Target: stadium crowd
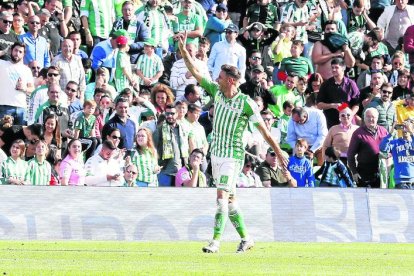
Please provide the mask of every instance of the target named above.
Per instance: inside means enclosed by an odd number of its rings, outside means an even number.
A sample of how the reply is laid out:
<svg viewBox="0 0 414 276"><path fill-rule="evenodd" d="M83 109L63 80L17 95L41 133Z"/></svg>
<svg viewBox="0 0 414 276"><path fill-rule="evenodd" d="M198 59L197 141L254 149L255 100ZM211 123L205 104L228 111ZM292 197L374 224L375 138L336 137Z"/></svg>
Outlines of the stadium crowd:
<svg viewBox="0 0 414 276"><path fill-rule="evenodd" d="M169 2L165 0L104 0L35 0L3 1L0 13L0 180L2 184L29 185L70 185L155 187L162 186L211 187L216 185L211 177L210 148L226 132L242 138L246 151L229 153L237 158L241 153L244 160L237 187L361 187L414 189L414 7L405 0L248 0L185 0ZM243 126L230 124L231 118L215 118L213 95L203 89L188 69L178 49L178 41L187 37L185 47L204 79L216 80L227 65L236 66L242 77L239 91L249 96L257 105L265 125L280 145L289 161L287 168L277 161L276 154L252 123L243 134ZM212 129L216 120L227 127L213 134ZM229 100L228 108L239 109Z"/></svg>

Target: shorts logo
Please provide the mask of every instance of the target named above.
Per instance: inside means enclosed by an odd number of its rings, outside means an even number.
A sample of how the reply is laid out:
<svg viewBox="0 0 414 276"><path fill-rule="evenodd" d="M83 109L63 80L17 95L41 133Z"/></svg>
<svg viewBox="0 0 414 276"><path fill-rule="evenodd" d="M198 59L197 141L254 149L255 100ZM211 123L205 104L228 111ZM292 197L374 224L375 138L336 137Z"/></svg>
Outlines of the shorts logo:
<svg viewBox="0 0 414 276"><path fill-rule="evenodd" d="M229 179L229 177L225 175L222 175L220 178L220 184L227 184Z"/></svg>

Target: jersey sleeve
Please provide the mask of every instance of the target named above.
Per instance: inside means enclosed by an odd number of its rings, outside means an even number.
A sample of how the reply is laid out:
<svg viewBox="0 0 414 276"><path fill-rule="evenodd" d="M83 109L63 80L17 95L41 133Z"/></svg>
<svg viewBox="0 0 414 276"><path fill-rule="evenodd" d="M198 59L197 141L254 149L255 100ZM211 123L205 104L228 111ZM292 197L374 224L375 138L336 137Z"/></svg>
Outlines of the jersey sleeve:
<svg viewBox="0 0 414 276"><path fill-rule="evenodd" d="M244 107L244 111L247 116L252 123L256 126L261 122L263 122L263 120L260 114L260 112L259 108L255 102L249 97L247 97Z"/></svg>
<svg viewBox="0 0 414 276"><path fill-rule="evenodd" d="M208 94L214 98L219 90L218 84L214 82L207 79L208 78L203 77L201 81L200 85Z"/></svg>

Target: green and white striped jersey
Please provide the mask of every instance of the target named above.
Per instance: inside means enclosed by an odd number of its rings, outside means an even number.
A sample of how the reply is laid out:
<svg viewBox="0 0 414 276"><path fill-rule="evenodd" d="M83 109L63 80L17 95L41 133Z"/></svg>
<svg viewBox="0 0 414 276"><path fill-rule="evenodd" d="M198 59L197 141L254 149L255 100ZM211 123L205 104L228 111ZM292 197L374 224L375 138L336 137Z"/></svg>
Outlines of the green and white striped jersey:
<svg viewBox="0 0 414 276"><path fill-rule="evenodd" d="M171 28L168 21L167 16L162 8L151 9L148 5L144 5L137 10L135 14L136 16L136 20L141 20L147 26L150 33L150 37L154 39L157 45L163 45L163 39L167 38ZM132 22L130 23L137 24Z"/></svg>
<svg viewBox="0 0 414 276"><path fill-rule="evenodd" d="M51 165L45 160L41 163L38 162L38 161L35 156L33 159L29 160L27 164L28 168L26 172L25 179L26 184L33 185L49 185L51 177Z"/></svg>
<svg viewBox="0 0 414 276"><path fill-rule="evenodd" d="M244 156L243 135L249 121L256 125L263 121L260 115L259 110L257 105L249 96L244 94L239 89L239 93L230 99L226 98L219 88L218 84L203 78L201 82L201 87L214 98L215 109L214 107L214 116L211 147L211 154L218 157L232 158L242 160L244 160Z"/></svg>
<svg viewBox="0 0 414 276"><path fill-rule="evenodd" d="M85 16L88 18L89 28L92 36L97 36L103 38L108 38L111 30L112 29L112 25L115 20L115 9L113 0L82 0L80 8L81 16Z"/></svg>
<svg viewBox="0 0 414 276"><path fill-rule="evenodd" d="M284 23L290 23L304 21L309 21L310 17L308 8L305 4L305 6L301 8L297 6L295 2L292 2L285 5L283 11L281 18L281 22ZM308 41L308 37L305 26L297 26L296 29L296 35L295 39L303 41L305 45Z"/></svg>
<svg viewBox="0 0 414 276"><path fill-rule="evenodd" d="M164 71L164 68L163 63L160 57L155 54L151 56L144 54L139 57L137 62L136 69L140 70L145 77L150 78L154 77L158 72L163 71ZM139 78L141 86L142 85L144 85L144 81L140 78Z"/></svg>
<svg viewBox="0 0 414 276"><path fill-rule="evenodd" d="M9 157L4 161L3 161L1 165L0 178L1 184L8 184L8 181L7 181L9 177L14 177L19 179L20 180L24 180L27 168L27 163L26 161L19 158L19 159L15 160L11 157Z"/></svg>
<svg viewBox="0 0 414 276"><path fill-rule="evenodd" d="M141 154L138 150L134 150L131 156L131 162L135 165L136 165L138 170L137 171L138 173L137 180L142 182L146 182L150 184L155 183L156 179L156 175L154 172L156 166L158 161L157 161L156 157L152 155L151 151L145 148Z"/></svg>

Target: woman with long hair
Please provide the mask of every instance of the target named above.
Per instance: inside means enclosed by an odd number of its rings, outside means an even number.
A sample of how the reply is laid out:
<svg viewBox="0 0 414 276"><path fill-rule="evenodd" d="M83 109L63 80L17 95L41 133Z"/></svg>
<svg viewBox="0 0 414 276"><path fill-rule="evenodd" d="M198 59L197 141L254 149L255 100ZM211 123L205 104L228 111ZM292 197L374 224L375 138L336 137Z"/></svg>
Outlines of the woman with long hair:
<svg viewBox="0 0 414 276"><path fill-rule="evenodd" d="M72 139L68 144L67 154L65 158L61 161L59 175L61 185L79 186L83 186L85 182L85 174L86 176L84 165L82 151L82 145L79 139Z"/></svg>
<svg viewBox="0 0 414 276"><path fill-rule="evenodd" d="M166 106L174 103L175 98L171 90L167 85L159 83L154 86L151 91L151 101L155 107L157 112L157 116L165 112Z"/></svg>
<svg viewBox="0 0 414 276"><path fill-rule="evenodd" d="M51 177L51 165L46 159L49 150L48 145L44 140L39 140L34 144L35 148L35 157L28 161L28 168L26 172L25 177L24 183L30 185L49 185Z"/></svg>
<svg viewBox="0 0 414 276"><path fill-rule="evenodd" d="M58 156L60 156L60 150L62 147L62 140L58 116L54 114L50 114L48 115L47 115L43 123L43 137L46 142L49 146L53 145L57 147L58 151L57 152Z"/></svg>
<svg viewBox="0 0 414 276"><path fill-rule="evenodd" d="M118 148L121 139L121 134L119 129L117 128L111 128L108 133L109 133L106 137L102 137L102 142L105 142L103 141L108 140L112 142L117 148L113 152L113 156L111 157L121 162L123 160L125 151L121 149ZM95 155L99 154L102 148L102 144L100 144L95 150L93 155Z"/></svg>
<svg viewBox="0 0 414 276"><path fill-rule="evenodd" d="M27 168L27 163L24 159L25 153L25 144L23 140L19 139L13 142L10 149L10 156L1 164L0 177L1 184L5 184L24 185L24 179Z"/></svg>
<svg viewBox="0 0 414 276"><path fill-rule="evenodd" d="M304 94L307 94L318 93L323 82L323 80L322 76L318 73L314 73L310 75L308 79L308 87Z"/></svg>
<svg viewBox="0 0 414 276"><path fill-rule="evenodd" d="M149 129L142 127L138 129L136 137L136 149L132 151L131 156L131 162L136 165L138 169L137 186L142 187L154 187L158 185L156 175L160 169L158 165L158 159L156 149L154 145L151 132Z"/></svg>

